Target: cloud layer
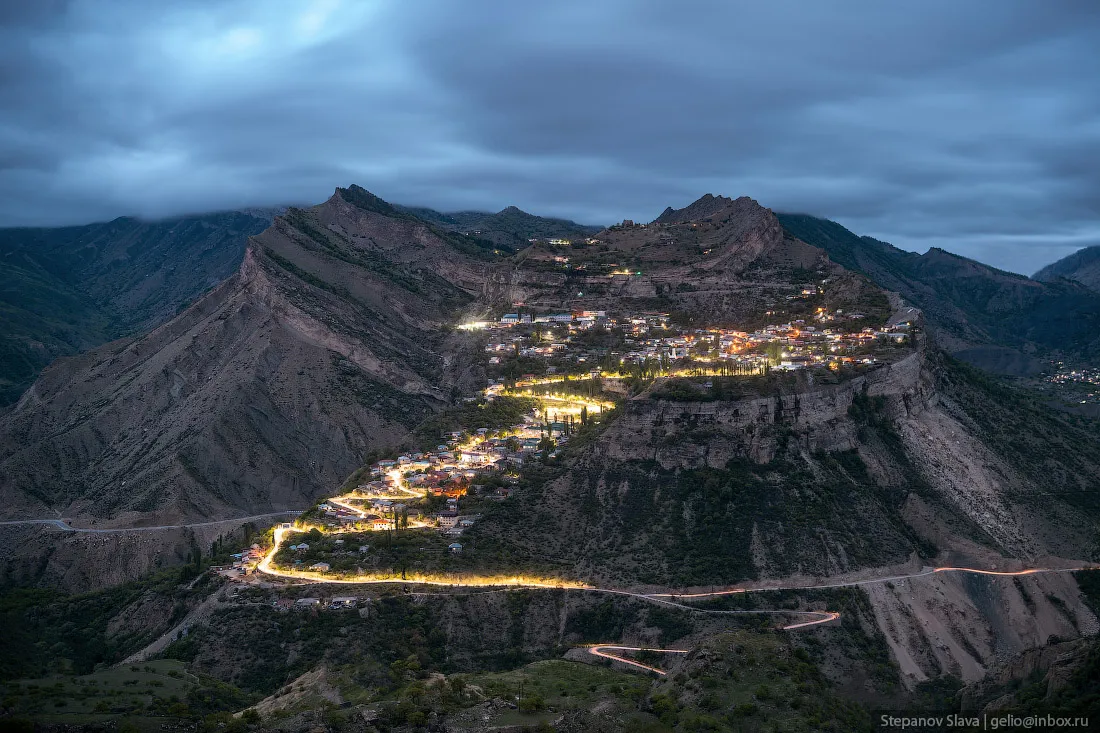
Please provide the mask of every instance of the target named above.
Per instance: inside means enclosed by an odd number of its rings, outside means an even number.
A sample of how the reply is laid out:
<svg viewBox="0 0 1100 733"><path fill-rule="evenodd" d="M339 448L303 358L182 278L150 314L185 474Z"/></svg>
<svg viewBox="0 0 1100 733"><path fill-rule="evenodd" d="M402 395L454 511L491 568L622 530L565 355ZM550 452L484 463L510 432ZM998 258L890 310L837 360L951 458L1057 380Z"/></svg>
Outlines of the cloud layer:
<svg viewBox="0 0 1100 733"><path fill-rule="evenodd" d="M653 218L667 205L682 206L705 192L753 196L772 209L813 213L912 250L936 246L1025 273L1083 246L1100 243L1100 7L1095 2L891 3L863 0L839 4L612 0L532 4L492 0L389 2L378 0L191 0L44 0L0 7L0 225L56 225L134 214L154 216L249 205L321 201L337 186L357 182L391 201L452 209L500 209L507 205L593 223Z"/></svg>

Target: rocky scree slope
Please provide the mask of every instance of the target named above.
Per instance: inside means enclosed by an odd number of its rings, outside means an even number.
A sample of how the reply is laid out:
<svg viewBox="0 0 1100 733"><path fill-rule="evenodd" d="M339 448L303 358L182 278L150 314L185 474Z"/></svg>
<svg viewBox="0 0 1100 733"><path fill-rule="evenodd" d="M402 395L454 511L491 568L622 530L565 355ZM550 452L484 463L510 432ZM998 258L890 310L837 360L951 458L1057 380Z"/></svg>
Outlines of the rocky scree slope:
<svg viewBox="0 0 1100 733"><path fill-rule="evenodd" d="M487 255L460 237L398 211L356 186L311 209L290 209L252 242L237 273L174 319L139 339L117 342L50 366L9 415L0 418L0 493L7 516L46 516L57 511L68 517L154 525L201 518L236 516L301 506L338 483L361 464L367 451L401 441L413 425L449 401L452 390L469 391L468 344L443 328L456 311L479 293Z"/></svg>

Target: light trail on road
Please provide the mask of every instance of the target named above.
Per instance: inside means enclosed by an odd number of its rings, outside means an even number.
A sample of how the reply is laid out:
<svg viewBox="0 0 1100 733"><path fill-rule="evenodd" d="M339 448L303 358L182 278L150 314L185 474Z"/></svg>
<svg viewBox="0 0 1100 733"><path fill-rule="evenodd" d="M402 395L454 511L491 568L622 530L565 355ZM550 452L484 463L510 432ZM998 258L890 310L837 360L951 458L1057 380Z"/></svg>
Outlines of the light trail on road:
<svg viewBox="0 0 1100 733"><path fill-rule="evenodd" d="M690 650L650 648L600 644L587 647L588 652L596 656L620 662L665 676L668 674L659 668L648 665L626 657L608 653L603 650L630 651L644 651L669 654L688 654Z"/></svg>
<svg viewBox="0 0 1100 733"><path fill-rule="evenodd" d="M367 512L344 501L342 497L329 497L326 501L331 504L338 506L355 514L360 518L366 518Z"/></svg>
<svg viewBox="0 0 1100 733"><path fill-rule="evenodd" d="M915 573L839 582L826 584L806 585L766 586L730 588L713 591L690 593L655 593L650 595L654 597L684 599L707 598L751 592L833 589L907 580L930 576L934 574L955 572L994 576L1011 577L1050 573L1073 572L1097 569L1095 564L1063 568L1032 568L1015 571L1000 571L958 567L926 567Z"/></svg>
<svg viewBox="0 0 1100 733"><path fill-rule="evenodd" d="M927 567L915 573L818 585L767 587L730 588L707 592L687 593L642 593L625 590L604 588L582 584L520 577L442 580L420 579L349 579L320 577L318 573L285 570L273 567L272 562L287 532L306 532L303 528L280 528L275 529L272 547L257 566L257 571L273 576L306 580L318 583L353 584L394 584L442 586L460 588L488 587L498 591L517 588L569 590L622 596L693 612L714 615L783 615L809 618L780 627L786 631L803 629L839 620L840 612L785 609L706 609L678 602L683 599L711 598L737 594L773 591L831 589L914 579L941 573L956 572L1005 577L1014 577L1045 573L1068 572L1097 569L1097 564L1067 568L1032 568L1015 571L1002 571L955 567ZM667 674L663 670L604 650L631 651L648 651L657 653L686 654L691 650L631 647L603 643L586 646L587 651L595 656L620 662L662 675Z"/></svg>

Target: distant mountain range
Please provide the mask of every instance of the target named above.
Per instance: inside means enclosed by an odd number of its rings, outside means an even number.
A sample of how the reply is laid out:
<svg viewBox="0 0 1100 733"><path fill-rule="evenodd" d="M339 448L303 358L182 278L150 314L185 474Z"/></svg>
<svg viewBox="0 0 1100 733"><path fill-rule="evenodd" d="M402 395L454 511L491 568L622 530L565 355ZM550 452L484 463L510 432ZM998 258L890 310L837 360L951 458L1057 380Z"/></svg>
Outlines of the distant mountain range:
<svg viewBox="0 0 1100 733"><path fill-rule="evenodd" d="M1017 375L1032 374L1042 367L1041 358L1088 360L1100 355L1100 293L1085 285L1088 270L1081 267L1081 282L1049 275L1076 272L1075 255L1042 271L1037 279L1006 272L935 247L923 254L905 251L884 242L854 234L835 222L806 215L779 213L778 218L789 235L825 250L833 261L865 275L924 311L926 319L937 331L944 347L970 362L996 372Z"/></svg>
<svg viewBox="0 0 1100 733"><path fill-rule="evenodd" d="M126 217L78 227L0 229L0 409L16 401L47 364L60 357L76 354L121 337L144 333L175 315L202 294L230 276L240 264L249 237L263 232L285 208L258 208L149 221ZM529 238L584 237L601 229L568 221L538 217L511 206L495 214L479 212L444 214L427 208L387 207L391 213L401 212L438 225L443 230L467 233L470 247L496 247L510 253L527 246Z"/></svg>
<svg viewBox="0 0 1100 733"><path fill-rule="evenodd" d="M588 237L602 230L602 226L581 225L569 220L542 217L530 214L514 206L510 206L496 213L469 211L442 213L429 208L397 206L398 209L415 215L422 219L459 232L474 234L490 241L499 247L513 252L525 248L531 239L561 238L566 239Z"/></svg>
<svg viewBox="0 0 1100 733"><path fill-rule="evenodd" d="M1093 290L1100 292L1100 246L1090 246L1082 249L1040 270L1034 275L1034 279L1046 282L1056 282L1060 277L1078 282Z"/></svg>
<svg viewBox="0 0 1100 733"><path fill-rule="evenodd" d="M59 357L75 354L124 335L144 332L167 319L234 272L243 256L247 238L268 228L276 211L270 209L197 215L156 221L122 218L107 222L74 227L0 229L0 407L15 401L34 380L43 367Z"/></svg>

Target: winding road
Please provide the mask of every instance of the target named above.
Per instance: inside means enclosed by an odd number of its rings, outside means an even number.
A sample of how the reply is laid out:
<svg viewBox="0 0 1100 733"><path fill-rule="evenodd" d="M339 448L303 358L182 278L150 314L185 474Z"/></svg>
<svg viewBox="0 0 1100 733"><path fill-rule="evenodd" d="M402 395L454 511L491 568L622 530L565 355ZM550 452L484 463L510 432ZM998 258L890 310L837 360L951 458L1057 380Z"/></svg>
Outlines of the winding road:
<svg viewBox="0 0 1100 733"><path fill-rule="evenodd" d="M707 609L689 605L686 601L742 594L775 591L835 589L909 580L941 573L961 573L1005 577L1013 577L1047 573L1061 573L1097 569L1096 564L1064 568L1031 568L1015 571L1002 571L960 567L927 567L913 573L811 585L762 586L730 588L701 592L644 593L561 581L518 577L444 580L422 579L402 580L393 578L373 579L326 578L317 573L276 568L271 561L289 532L303 532L307 529L276 527L272 547L257 566L257 571L270 576L302 580L312 583L360 585L365 584L394 584L438 586L457 588L484 588L489 592L519 588L547 590L554 589L622 596L697 613L716 615L784 615L801 619L781 627L789 632L835 621L841 616L838 612L783 609ZM301 511L289 510L228 519L186 524L104 529L72 527L63 519L33 519L0 521L0 526L43 525L67 532L99 534L142 532L200 527L301 515ZM591 655L620 662L659 675L666 674L663 670L616 653L644 651L667 654L686 654L691 650L624 646L600 643L584 647ZM342 501L329 499L332 503L361 514L365 512Z"/></svg>
<svg viewBox="0 0 1100 733"><path fill-rule="evenodd" d="M45 525L69 532L82 533L95 533L102 534L139 532L202 527L287 516L297 516L303 512L299 510L288 510L284 511L235 518L187 524L98 529L94 528L79 528L69 525L65 519L35 519L0 521L0 526L37 525Z"/></svg>
<svg viewBox="0 0 1100 733"><path fill-rule="evenodd" d="M734 588L692 593L644 593L556 581L544 581L516 577L455 580L345 579L324 577L317 573L281 569L273 566L272 561L286 535L291 532L303 532L307 530L294 528L276 528L272 547L257 566L259 572L272 576L335 584L383 584L430 585L466 588L477 587L491 587L497 590L512 588L572 590L635 598L643 601L699 613L718 615L787 615L805 619L781 627L787 631L807 628L839 619L840 613L832 611L809 611L786 609L703 609L680 602L684 600L710 598L746 593L774 591L832 589L909 580L941 573L965 573L992 576L1013 577L1047 573L1061 573L1097 569L1097 564L1065 568L1030 568L1017 571L1002 571L960 567L927 567L914 573L814 585L768 586ZM611 652L643 651L672 654L685 654L691 650L636 647L600 643L585 648L592 655L621 662L660 675L666 674L663 670Z"/></svg>

